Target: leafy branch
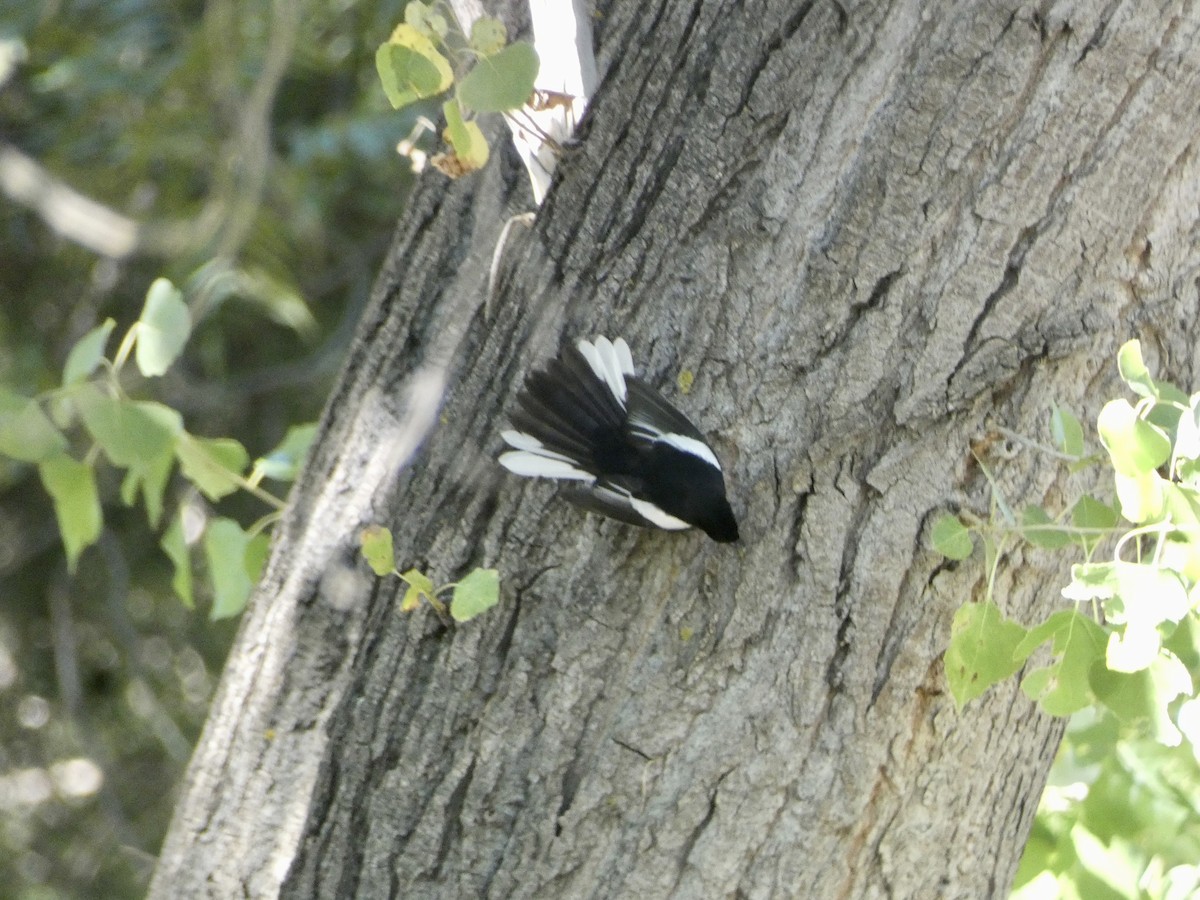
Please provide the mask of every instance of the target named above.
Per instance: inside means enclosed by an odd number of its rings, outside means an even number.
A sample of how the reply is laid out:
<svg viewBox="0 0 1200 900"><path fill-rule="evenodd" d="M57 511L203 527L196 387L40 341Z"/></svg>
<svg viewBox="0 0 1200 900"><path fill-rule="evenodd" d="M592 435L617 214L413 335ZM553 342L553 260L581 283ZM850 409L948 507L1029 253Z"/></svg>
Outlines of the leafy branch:
<svg viewBox="0 0 1200 900"><path fill-rule="evenodd" d="M180 356L192 332L191 315L179 289L162 277L151 284L139 319L127 330L111 360L104 354L116 325L111 318L89 331L71 348L64 366L62 384L31 398L0 388L0 452L16 461L33 464L52 501L72 572L82 552L100 537L104 516L95 472L102 458L124 473L119 493L125 506L134 506L140 494L150 527L158 528L163 518L165 493L175 466L195 491L213 503L239 490L251 494L271 509L247 530L232 519L188 514L187 503L175 512L159 543L174 566L173 588L187 606L194 605L191 547L201 542L213 596L211 615L215 619L240 613L265 561L267 537L263 532L279 515L285 501L262 486L264 479L291 481L315 434L315 425L293 427L279 447L250 465L249 454L238 441L228 438L203 438L187 432L179 412L159 402L130 399L121 381L122 373L131 358L146 379L163 375Z"/></svg>
<svg viewBox="0 0 1200 900"><path fill-rule="evenodd" d="M441 3L429 5L414 0L405 7L405 20L377 50L376 65L385 93L395 109L450 93L441 108L447 124L442 136L453 152L434 155L430 163L452 178L481 169L489 157L489 147L474 117L483 113L504 113L519 109L531 98L539 67L538 56L532 45L524 42L508 43L505 25L498 19L483 15L472 24L470 35L464 34L455 23L454 15L445 15Z"/></svg>
<svg viewBox="0 0 1200 900"><path fill-rule="evenodd" d="M1097 433L1105 455L1085 456L1083 428L1070 412L1056 405L1051 416L1052 453L1075 470L1106 458L1113 472L1115 500L1109 504L1085 495L1054 517L1040 506L1029 506L1016 516L989 471L982 467L993 491L993 514L987 522L968 515L939 517L930 531L933 548L954 561L970 557L977 539L983 546L988 573L985 601L965 603L956 614L944 663L951 692L960 707L1023 667L1037 648L1048 645L1051 661L1026 673L1021 690L1051 715L1069 715L1097 703L1110 709L1125 723L1138 725L1162 743L1175 746L1184 736L1200 747L1200 700L1195 696L1200 677L1200 392L1189 396L1173 385L1152 378L1136 340L1126 343L1117 354L1120 376L1138 400L1116 399L1107 402L1097 418ZM1017 540L1054 551L1075 545L1084 557L1072 565L1062 596L1073 603L1030 629L1004 617L994 597L995 573L1008 542ZM1101 545L1112 546L1111 558L1097 558Z"/></svg>

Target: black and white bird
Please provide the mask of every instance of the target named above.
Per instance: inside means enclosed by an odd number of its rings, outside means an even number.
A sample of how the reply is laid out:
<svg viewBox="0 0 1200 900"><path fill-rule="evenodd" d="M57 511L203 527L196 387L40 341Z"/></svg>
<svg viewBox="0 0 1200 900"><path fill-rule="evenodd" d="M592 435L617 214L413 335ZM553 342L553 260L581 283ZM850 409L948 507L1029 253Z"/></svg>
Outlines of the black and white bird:
<svg viewBox="0 0 1200 900"><path fill-rule="evenodd" d="M629 348L624 340L599 337L593 342L582 340L566 349L543 370L531 372L518 399L519 408L511 418L515 428L500 435L511 449L499 455L500 464L517 475L568 480L567 498L578 505L631 524L673 530L698 527L716 542L738 541L738 526L726 496L721 464L699 430L660 394L635 374Z"/></svg>

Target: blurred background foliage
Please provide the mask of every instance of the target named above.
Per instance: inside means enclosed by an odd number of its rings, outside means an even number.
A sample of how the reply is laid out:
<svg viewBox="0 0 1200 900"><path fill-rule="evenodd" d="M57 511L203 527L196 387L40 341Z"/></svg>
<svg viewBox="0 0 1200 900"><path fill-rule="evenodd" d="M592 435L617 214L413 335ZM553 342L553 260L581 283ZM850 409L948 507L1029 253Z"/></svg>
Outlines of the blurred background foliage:
<svg viewBox="0 0 1200 900"><path fill-rule="evenodd" d="M395 150L414 118L391 111L377 82L374 50L403 16L403 0L210 0L0 0L0 384L29 397L59 383L66 352L84 332L111 316L120 336L137 318L150 282L162 275L184 288L196 329L182 359L165 377L135 384L137 396L172 405L195 435L236 437L257 457L277 445L289 425L315 419L342 360L410 184L409 165ZM68 574L53 511L32 467L0 458L0 883L4 897L141 897L171 812L175 788L202 724L237 622L209 622L204 599L190 611L170 591L170 567L141 511L120 504L118 479L100 477L106 524L99 544L84 553L74 577ZM220 502L220 512L247 522L267 512L252 496L236 495ZM185 488L176 475L168 507Z"/></svg>

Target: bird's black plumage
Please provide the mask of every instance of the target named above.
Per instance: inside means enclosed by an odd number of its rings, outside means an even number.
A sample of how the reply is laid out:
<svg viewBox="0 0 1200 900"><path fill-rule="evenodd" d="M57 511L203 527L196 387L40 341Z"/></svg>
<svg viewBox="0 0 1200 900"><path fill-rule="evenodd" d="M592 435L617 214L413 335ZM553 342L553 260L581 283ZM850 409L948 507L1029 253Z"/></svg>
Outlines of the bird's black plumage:
<svg viewBox="0 0 1200 900"><path fill-rule="evenodd" d="M558 478L570 482L565 495L580 506L632 524L674 530L697 526L716 541L730 542L738 539L737 523L725 494L724 480L719 461L699 430L684 415L635 374L627 343L602 337L568 346L542 370L531 372L518 399L519 408L511 417L515 429L501 434L511 448L498 459L509 470L522 476Z"/></svg>

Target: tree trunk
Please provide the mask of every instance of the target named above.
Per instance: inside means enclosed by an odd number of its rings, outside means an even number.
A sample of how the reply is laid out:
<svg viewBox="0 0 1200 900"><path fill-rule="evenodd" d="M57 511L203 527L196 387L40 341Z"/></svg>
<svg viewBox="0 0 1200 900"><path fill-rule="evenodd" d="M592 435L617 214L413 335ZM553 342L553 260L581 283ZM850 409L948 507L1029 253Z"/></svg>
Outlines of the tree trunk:
<svg viewBox="0 0 1200 900"><path fill-rule="evenodd" d="M958 714L945 690L941 661L955 607L983 592L979 559L952 565L928 550L928 523L947 507L987 514L989 495L972 443L1013 503L1064 503L1066 478L1052 459L990 440L997 425L1040 438L1052 400L1092 417L1115 386L1114 350L1135 335L1173 381L1195 384L1197 158L1193 145L1200 77L1200 14L1193 3L659 3L619 3L597 18L601 90L533 228L509 243L499 296L483 311L490 257L502 222L525 203L520 169L508 159L454 185L430 174L414 196L231 657L162 853L151 896L494 897L981 897L1006 895L1061 731L1008 682ZM703 428L724 462L743 541L719 546L698 533L647 532L584 514L557 499L552 484L509 477L492 462L523 374L570 339L597 334L627 337L639 368ZM501 570L502 605L471 623L448 628L426 610L401 615L397 579L375 579L357 556L358 530L372 520L394 528L398 560L447 583L478 564ZM996 593L1007 614L1027 622L1063 604L1064 558L1014 551L1001 564ZM390 448L443 357L451 360L440 422L411 466L393 478ZM685 369L696 376L686 397L675 383Z"/></svg>

